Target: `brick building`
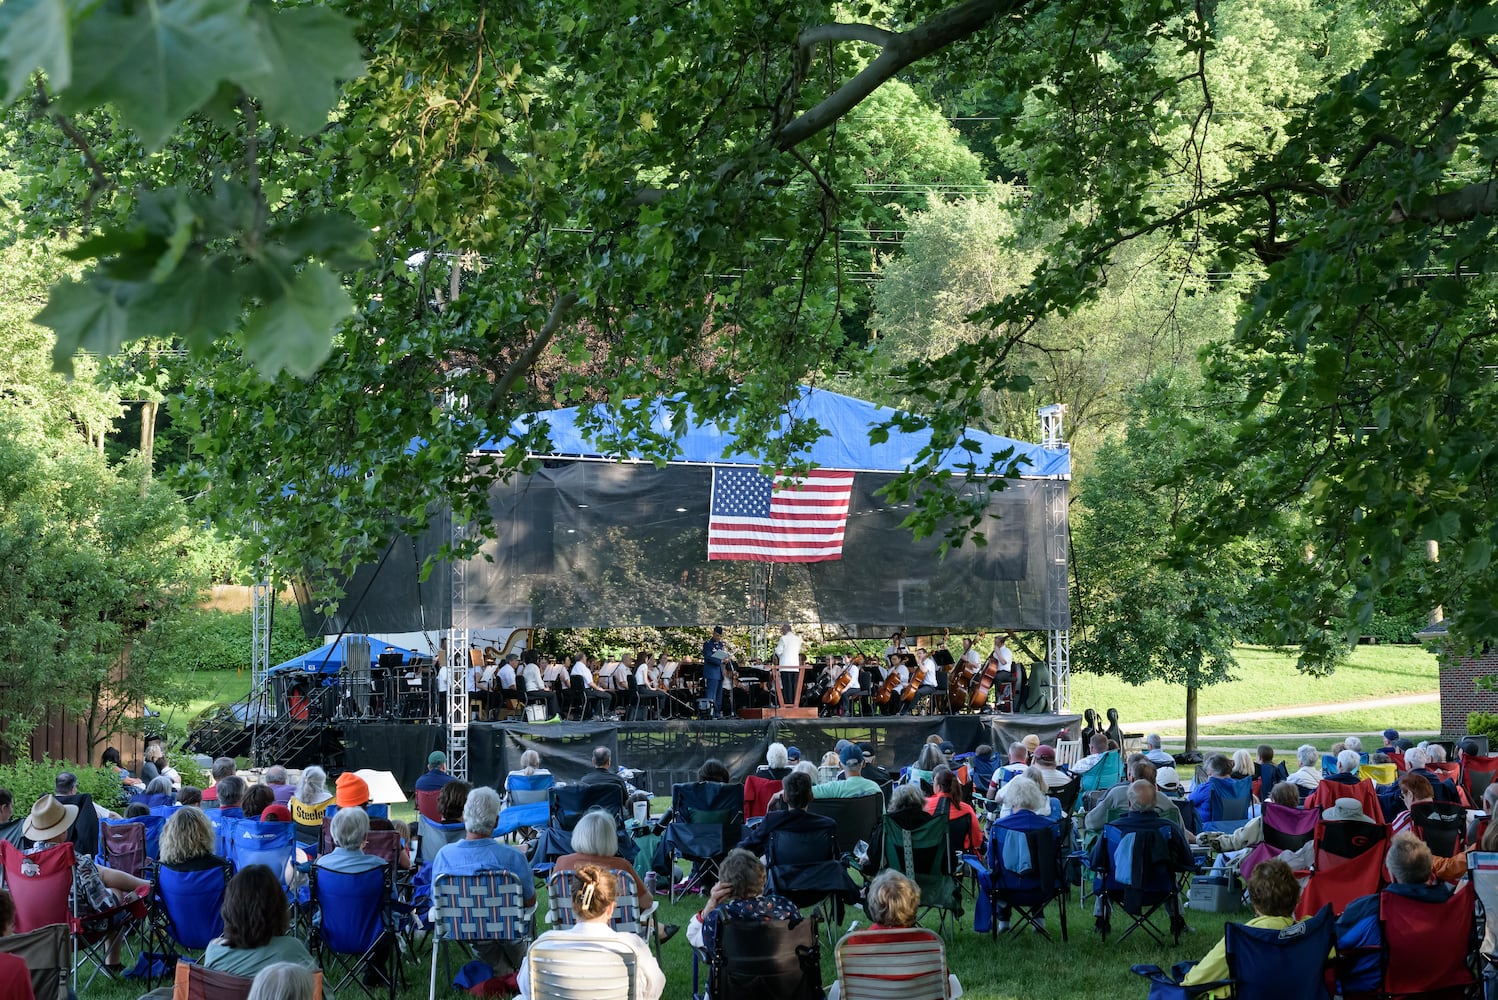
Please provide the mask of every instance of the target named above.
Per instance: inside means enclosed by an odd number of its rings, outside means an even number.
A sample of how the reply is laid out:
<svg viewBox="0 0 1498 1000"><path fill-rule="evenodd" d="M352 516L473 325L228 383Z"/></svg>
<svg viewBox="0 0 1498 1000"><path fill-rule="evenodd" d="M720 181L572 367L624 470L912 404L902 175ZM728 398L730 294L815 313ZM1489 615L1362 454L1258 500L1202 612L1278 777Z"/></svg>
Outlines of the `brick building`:
<svg viewBox="0 0 1498 1000"><path fill-rule="evenodd" d="M1476 711L1498 714L1498 691L1479 689L1474 681L1481 676L1498 675L1498 645L1484 649L1479 655L1451 657L1448 662L1443 662L1439 675L1441 733L1448 735L1466 734L1468 713ZM1443 653L1448 633L1444 620L1427 627L1416 634L1416 638Z"/></svg>

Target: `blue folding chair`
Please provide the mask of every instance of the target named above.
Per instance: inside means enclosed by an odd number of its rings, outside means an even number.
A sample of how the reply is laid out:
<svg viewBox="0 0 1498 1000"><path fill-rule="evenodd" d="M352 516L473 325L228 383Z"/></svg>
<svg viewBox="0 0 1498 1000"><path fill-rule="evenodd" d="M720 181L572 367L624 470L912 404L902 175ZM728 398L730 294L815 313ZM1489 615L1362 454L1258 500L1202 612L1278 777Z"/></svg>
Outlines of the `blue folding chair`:
<svg viewBox="0 0 1498 1000"><path fill-rule="evenodd" d="M1154 813L1130 813L1119 821L1107 825L1101 838L1095 843L1089 865L1097 874L1096 890L1102 901L1102 913L1097 919L1097 929L1106 938L1111 929L1111 917L1115 909L1121 910L1132 921L1119 938L1120 943L1141 926L1159 945L1164 943L1163 935L1150 923L1153 915L1164 906L1170 917L1170 933L1177 945L1184 925L1179 909L1179 875L1196 868L1189 849L1177 827Z"/></svg>
<svg viewBox="0 0 1498 1000"><path fill-rule="evenodd" d="M230 858L236 872L250 865L263 864L270 868L285 885L287 881L287 871L295 855L296 844L294 824L282 822L262 822L248 819L239 821L234 825Z"/></svg>
<svg viewBox="0 0 1498 1000"><path fill-rule="evenodd" d="M555 784L555 776L549 773L526 775L517 773L509 776L506 783L506 806L501 810L495 836L506 836L526 827L541 827L547 824L551 812L549 791Z"/></svg>
<svg viewBox="0 0 1498 1000"><path fill-rule="evenodd" d="M233 867L221 859L214 859L215 863L207 867L183 870L164 864L155 865L149 872L151 885L150 906L150 931L152 942L149 950L164 955L168 969L180 958L200 959L208 944L223 933L222 906Z"/></svg>
<svg viewBox="0 0 1498 1000"><path fill-rule="evenodd" d="M1180 983L1194 963L1180 963L1167 974L1156 965L1134 965L1131 971L1150 980L1149 1000L1193 1000L1210 991L1229 991L1233 997L1284 1000L1332 1000L1325 971L1336 940L1335 916L1327 905L1311 918L1281 930L1229 923L1223 928L1229 978L1186 987Z"/></svg>
<svg viewBox="0 0 1498 1000"><path fill-rule="evenodd" d="M483 871L470 875L444 875L436 878L432 886L432 913L436 923L432 944L430 996L435 997L440 954L445 979L450 982L452 978L449 951L442 946L450 942L463 948L485 941L506 941L527 944L533 936L534 901L528 908L524 902L524 889L514 873L506 871Z"/></svg>
<svg viewBox="0 0 1498 1000"><path fill-rule="evenodd" d="M1059 900L1059 918L1062 941L1067 941L1066 904L1070 889L1065 877L1070 822L1036 824L1044 818L1032 813L1013 813L990 827L985 862L978 865L975 855L962 855L962 863L978 876L979 892L975 900L975 931L989 930L993 938L998 936L997 922L992 911L1002 906L1018 917L1006 933L1015 933L1027 925L1051 940L1045 921L1045 908L1053 900Z"/></svg>
<svg viewBox="0 0 1498 1000"><path fill-rule="evenodd" d="M438 851L449 843L464 839L466 832L464 825L461 821L453 823L435 823L418 813L419 857L422 862L430 863L434 860Z"/></svg>
<svg viewBox="0 0 1498 1000"><path fill-rule="evenodd" d="M311 903L314 913L313 952L328 978L339 977L328 989L336 995L351 983L356 984L369 998L375 996L370 979L376 977L382 980L391 1000L395 999L398 979L403 984L402 963L396 958L397 946L390 906L393 890L394 865L386 865L355 874L338 872L312 865L310 869Z"/></svg>
<svg viewBox="0 0 1498 1000"><path fill-rule="evenodd" d="M1235 832L1248 822L1252 801L1252 777L1247 777L1236 779L1213 776L1210 781L1209 820L1202 826L1205 831L1227 833Z"/></svg>

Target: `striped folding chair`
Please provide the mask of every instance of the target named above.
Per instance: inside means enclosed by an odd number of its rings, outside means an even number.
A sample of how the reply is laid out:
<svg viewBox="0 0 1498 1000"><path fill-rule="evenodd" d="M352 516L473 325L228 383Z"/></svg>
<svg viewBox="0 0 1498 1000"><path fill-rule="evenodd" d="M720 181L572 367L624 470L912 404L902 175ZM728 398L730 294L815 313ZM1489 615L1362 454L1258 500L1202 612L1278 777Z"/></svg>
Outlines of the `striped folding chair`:
<svg viewBox="0 0 1498 1000"><path fill-rule="evenodd" d="M530 948L527 956L530 996L559 1000L635 1000L635 954L627 948L607 942L581 939L569 941L549 933L540 937Z"/></svg>
<svg viewBox="0 0 1498 1000"><path fill-rule="evenodd" d="M505 871L486 871L468 875L443 875L435 878L432 888L434 932L429 1000L436 998L438 958L441 954L444 977L451 982L450 952L442 946L448 941L471 950L473 943L484 941L511 941L524 943L531 939L534 905L526 907L522 883L513 873Z"/></svg>
<svg viewBox="0 0 1498 1000"><path fill-rule="evenodd" d="M928 929L917 928L852 931L836 944L836 959L842 1000L947 1000L951 995L943 942L938 934Z"/></svg>
<svg viewBox="0 0 1498 1000"><path fill-rule="evenodd" d="M619 869L614 869L618 882L615 908L610 923L612 929L620 933L631 933L654 943L654 916L659 903L654 900L646 911L640 912L636 883L628 873ZM559 870L552 873L547 884L547 923L558 929L572 927L577 921L572 903L572 896L575 873L569 870Z"/></svg>

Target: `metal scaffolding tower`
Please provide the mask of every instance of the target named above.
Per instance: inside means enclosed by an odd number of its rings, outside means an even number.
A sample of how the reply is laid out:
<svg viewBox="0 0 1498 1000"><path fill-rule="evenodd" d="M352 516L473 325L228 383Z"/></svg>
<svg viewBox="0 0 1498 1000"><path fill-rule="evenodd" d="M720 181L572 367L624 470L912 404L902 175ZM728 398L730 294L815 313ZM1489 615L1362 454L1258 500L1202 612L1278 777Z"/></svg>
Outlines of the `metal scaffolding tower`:
<svg viewBox="0 0 1498 1000"><path fill-rule="evenodd" d="M1047 559L1048 592L1053 595L1068 593L1069 547L1066 494L1063 489L1057 495L1049 496L1046 503ZM1069 710L1070 675L1070 645L1069 628L1047 630L1046 642L1049 683L1048 701L1051 712L1065 712ZM1042 448L1066 451L1069 447L1063 436L1065 404L1052 404L1039 409Z"/></svg>

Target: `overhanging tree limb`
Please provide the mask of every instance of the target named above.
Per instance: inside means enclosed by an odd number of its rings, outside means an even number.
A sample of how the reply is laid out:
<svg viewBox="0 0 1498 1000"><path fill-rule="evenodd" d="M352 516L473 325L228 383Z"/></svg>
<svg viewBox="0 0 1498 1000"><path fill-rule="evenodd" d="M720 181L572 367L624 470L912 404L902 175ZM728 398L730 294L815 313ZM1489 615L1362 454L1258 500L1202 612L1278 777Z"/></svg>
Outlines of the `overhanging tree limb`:
<svg viewBox="0 0 1498 1000"><path fill-rule="evenodd" d="M567 292L556 300L545 322L531 343L495 383L491 395L494 405L501 405L503 397L513 386L534 364L552 340L568 312L579 300L577 292Z"/></svg>
<svg viewBox="0 0 1498 1000"><path fill-rule="evenodd" d="M1436 195L1418 201L1410 208L1396 203L1390 215L1390 222L1452 223L1470 221L1478 216L1491 215L1498 211L1498 180L1488 180Z"/></svg>
<svg viewBox="0 0 1498 1000"><path fill-rule="evenodd" d="M828 97L778 130L770 140L775 148L783 151L793 148L835 123L905 67L985 28L1001 16L1020 9L1025 4L1014 0L970 0L941 13L905 32L893 33L864 24L835 24L818 26L803 32L798 42L803 61L816 43L827 41L865 41L882 46L881 54L853 78Z"/></svg>

